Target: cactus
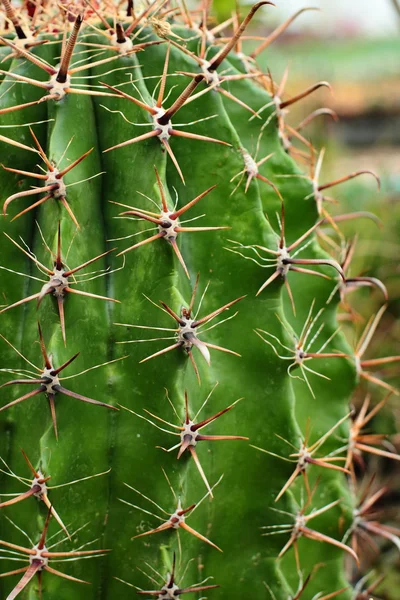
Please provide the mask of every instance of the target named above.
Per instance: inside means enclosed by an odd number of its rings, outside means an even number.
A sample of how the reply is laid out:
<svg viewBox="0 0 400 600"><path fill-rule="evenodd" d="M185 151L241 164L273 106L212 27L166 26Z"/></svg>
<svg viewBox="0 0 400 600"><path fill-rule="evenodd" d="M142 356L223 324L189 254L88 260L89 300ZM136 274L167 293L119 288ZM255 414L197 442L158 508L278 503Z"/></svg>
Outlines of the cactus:
<svg viewBox="0 0 400 600"><path fill-rule="evenodd" d="M351 426L348 404L359 381L398 392L369 370L400 358L370 359L364 356L384 307L369 324L354 352L337 325L337 313L347 291L368 285L387 293L383 283L370 277L348 277L350 257L331 256L318 244L318 235L343 236L339 225L345 220L372 216L362 212L332 218L327 209L323 190L369 171L360 172L320 185L321 160L308 140L285 121L289 106L327 83L320 82L298 96L282 100L287 73L279 86L257 66L256 58L291 22L284 24L247 57L240 46L253 15L271 10L267 0L254 5L246 16L210 29L207 4L190 13L184 2L153 2L140 8L128 3L25 2L18 8L3 0L0 92L2 228L1 245L1 476L0 533L2 598L127 598L136 593L163 598L191 597L234 598L355 598L351 582L363 560L357 538L359 530L400 542L388 526L367 520L371 504L363 497L358 509L355 460L368 451L397 460L398 456L380 447L382 437L364 436L362 430L386 399L367 412L367 404Z"/></svg>

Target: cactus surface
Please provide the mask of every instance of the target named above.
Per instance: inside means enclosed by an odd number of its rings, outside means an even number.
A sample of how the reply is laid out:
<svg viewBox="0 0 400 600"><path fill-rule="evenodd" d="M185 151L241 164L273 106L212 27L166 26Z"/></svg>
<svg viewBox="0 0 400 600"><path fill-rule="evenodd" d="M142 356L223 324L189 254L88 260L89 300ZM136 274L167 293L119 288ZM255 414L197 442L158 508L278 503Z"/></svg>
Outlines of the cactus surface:
<svg viewBox="0 0 400 600"><path fill-rule="evenodd" d="M316 233L340 234L340 218L334 220L327 211L315 153L310 144L295 150L296 131L286 125L286 111L297 98L290 98L241 50L241 38L254 13L272 10L269 2L261 2L215 34L204 9L190 13L183 3L154 2L141 9L105 3L60 8L57 2L23 3L18 9L3 0L0 103L1 200L3 205L0 276L1 390L1 498L0 541L3 575L18 570L18 574L0 580L2 598L127 598L138 592L153 597L288 599L322 597L355 598L347 573L357 571L357 546L341 539L354 521L354 468L349 456L349 401L358 381L368 379L374 390L385 384L372 378L373 360L364 356L374 323L355 352L338 329L337 310L349 287L376 286L386 295L384 285L367 277L348 279L344 263L321 248ZM66 577L90 582L90 588Z"/></svg>

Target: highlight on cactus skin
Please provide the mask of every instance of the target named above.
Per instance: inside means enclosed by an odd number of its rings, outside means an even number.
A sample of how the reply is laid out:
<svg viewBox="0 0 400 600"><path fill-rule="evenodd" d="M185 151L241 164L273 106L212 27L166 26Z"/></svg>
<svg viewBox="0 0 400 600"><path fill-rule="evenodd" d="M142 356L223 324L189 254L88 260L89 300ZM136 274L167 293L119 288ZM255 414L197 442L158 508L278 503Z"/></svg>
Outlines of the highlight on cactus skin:
<svg viewBox="0 0 400 600"><path fill-rule="evenodd" d="M327 81L314 82L298 94L288 94L289 68L276 83L273 61L264 68L269 46L310 6L302 8L268 35L251 31L248 26L261 15L267 23L276 4L263 0L243 11L238 5L226 22L215 23L211 2L188 3L184 0L76 0L0 0L0 203L2 207L0 246L0 597L8 599L128 599L135 592L146 597L296 600L365 600L378 589L382 578L370 569L367 552L384 542L400 550L400 533L381 509L389 490L387 482L371 474L372 459L399 461L394 438L374 429L376 419L400 392L385 379L384 367L400 362L400 357L375 354L375 335L390 300L389 288L372 274L353 270L357 239L346 239L344 223L362 218L379 222L368 210L333 216L326 190L365 174L380 178L367 167L321 185L320 178L325 150L313 146L306 127L321 116L337 121L336 112L321 106L294 123L289 108L320 88L332 89ZM357 300L366 286L382 306L366 323L357 308ZM351 330L358 341L353 351L346 337ZM63 375L75 360L77 374ZM19 385L33 388L22 396Z"/></svg>

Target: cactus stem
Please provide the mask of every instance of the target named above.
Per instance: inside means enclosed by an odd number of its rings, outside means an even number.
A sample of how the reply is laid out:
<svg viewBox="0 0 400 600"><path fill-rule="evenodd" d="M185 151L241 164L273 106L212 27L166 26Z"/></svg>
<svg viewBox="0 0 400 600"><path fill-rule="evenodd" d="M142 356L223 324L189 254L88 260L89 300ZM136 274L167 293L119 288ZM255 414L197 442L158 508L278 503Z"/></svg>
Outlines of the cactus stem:
<svg viewBox="0 0 400 600"><path fill-rule="evenodd" d="M91 259L72 269L66 269L62 261L61 252L61 230L59 221L58 228L57 254L56 256L53 270L48 269L43 265L31 254L24 249L6 234L7 238L35 263L41 269L49 275L49 280L42 286L41 291L18 301L7 306L0 311L0 314L27 302L36 299L38 307L46 295L51 294L56 298L59 312L62 336L66 346L66 334L64 312L64 303L66 294L70 293L111 302L120 303L115 299L79 290L70 286L79 283L83 283L83 281L69 281L70 276L85 268L96 261L113 252L115 248L105 252ZM109 274L109 272L104 272L99 276L104 276Z"/></svg>
<svg viewBox="0 0 400 600"><path fill-rule="evenodd" d="M142 363L178 348L183 348L186 352L193 366L200 385L200 376L192 352L193 346L197 347L201 354L208 364L210 364L210 354L208 348L210 348L238 356L239 354L231 350L199 340L197 336L212 328L202 331L197 331L197 328L208 323L222 312L226 310L244 298L245 296L240 297L230 302L202 318L198 319L192 317L192 312L198 284L198 274L196 281L189 308L182 307L181 312L181 316L179 316L167 305L164 302L160 301L161 306L155 305L163 310L173 318L178 323L178 328L174 330L176 333L174 338L157 338L145 340L130 340L116 343L136 343L148 341L156 341L164 339L177 339L177 342L166 348L151 355L140 361ZM160 329L151 327L139 325L130 325L133 327L147 329ZM226 321L226 319L213 325L213 327L220 325ZM207 287L200 302L199 307L200 308ZM159 328L163 330L169 331L169 329ZM114 323L117 325L123 325L119 323ZM233 318L236 314L229 318Z"/></svg>
<svg viewBox="0 0 400 600"><path fill-rule="evenodd" d="M174 513L170 515L169 519L156 528L132 537L132 540L164 531L169 529L173 529L177 530L181 528L187 531L194 536L218 550L222 552L220 548L200 533L195 530L186 523L185 515L196 507L196 503L183 510L180 500L178 500L178 504ZM130 504L124 501L123 501L125 504Z"/></svg>
<svg viewBox="0 0 400 600"><path fill-rule="evenodd" d="M205 581L186 588L180 588L175 582L176 555L174 553L171 573L168 573L163 585L160 590L145 591L137 588L128 583L121 580L124 583L139 590L136 592L141 595L152 595L157 596L162 600L174 599L185 593L204 591L205 590L218 588L218 585L208 585L206 586L202 585ZM152 577L148 577L154 582L157 583Z"/></svg>
<svg viewBox="0 0 400 600"><path fill-rule="evenodd" d="M294 519L294 524L288 529L288 525L276 526L265 526L261 529L271 530L271 527L276 529L275 533L280 533L285 534L291 532L290 538L280 552L278 558L282 558L293 545L295 555L297 570L300 571L300 563L297 542L300 537L304 537L316 541L330 544L339 548L351 555L359 566L359 561L358 557L354 550L345 544L333 538L309 528L307 524L313 518L324 513L340 503L339 499L317 510L313 510L307 515L305 514L309 501L296 514L292 515ZM270 535L268 533L261 535Z"/></svg>
<svg viewBox="0 0 400 600"><path fill-rule="evenodd" d="M111 555L111 563L105 560L96 569L93 595L118 596L130 594L126 589L114 590L112 572L123 568L125 558L132 567L144 559L146 568L137 570L146 578L143 589L115 577L144 596L172 600L188 593L195 596L217 587L207 580L184 587L177 577L185 553L202 545L204 552L195 554L188 562L184 574L190 569L200 573L212 563L220 573L217 579L228 596L258 598L265 587L273 600L305 600L308 596L328 600L342 594L349 596L367 595L374 587L353 583L362 576L337 557L345 551L357 561L358 550L363 551L362 543L376 551L389 541L400 550L400 531L379 517L381 510L387 503L384 494L390 489L382 488L375 492L369 487L359 501L356 497L358 471L363 471L369 457L375 462L389 459L400 460L391 437L374 431L371 426L389 396L371 406L367 399L348 425L345 404L356 384L380 386L400 396L400 391L380 379L387 370L400 363L400 355L386 356L372 349L378 345L374 337L385 307L372 316L353 351L346 346L349 327L336 338L335 319L363 324L363 317L352 308L347 293L365 286L378 288L387 303L388 294L384 284L367 274L353 277L354 242L348 245L339 223L361 217L373 218L370 213L358 212L333 218L328 212L329 204L337 203L328 190L364 174L372 175L379 185L379 180L371 170L360 170L320 184L324 149L319 153L308 139L305 128L322 114L337 119L335 112L322 107L291 126L286 121L294 107L320 87L331 87L325 81L319 82L292 96L288 92L289 68L285 69L282 79L275 82L269 70L264 73L257 63L259 55L283 33L300 14L314 8L308 7L297 12L269 35L251 35L247 27L257 11L258 18L261 6L274 3L263 0L245 10L243 19L238 2L231 18L215 26L211 14L212 0L203 0L198 7L187 8L187 0L178 0L172 4L167 0L76 0L0 0L1 34L10 40L1 39L0 78L4 84L0 116L10 113L11 122L0 127L18 126L18 142L0 135L3 153L0 172L4 180L4 215L14 199L26 207L12 212L4 224L17 228L21 235L20 239L8 237L13 246L2 240L10 255L0 268L5 283L0 308L0 317L6 330L0 335L11 358L0 366L0 374L6 374L0 384L0 416L4 417L5 431L11 434L8 454L18 460L13 448L19 439L36 459L41 453L45 465L33 462L23 453L30 477L19 477L0 456L0 474L5 476L6 487L2 491L11 493L0 494L0 508L20 513L26 528L36 531L30 515L34 501L25 499L35 496L47 506L48 513L35 545L26 532L4 514L7 532L10 525L26 538L19 547L8 533L0 543L0 559L20 561L20 568L4 573L0 577L17 575L7 599L36 595L40 598L62 587L62 582L42 573L46 571L64 579L84 583L73 575L91 578L79 565L68 575L53 569L53 561L76 561L82 558L106 556L107 550L85 550L98 547L94 540L78 547L70 545L71 552L56 552L58 544L72 540L82 527L70 534L50 502L56 492L52 490L97 477L108 472L82 477L81 461L102 464L107 456L113 463L114 481L111 487L92 481L83 497L79 488L61 490L58 508L69 529L77 513L88 512L95 500L97 515L105 514L90 526L94 538L104 535L114 542L116 553ZM273 411L264 403L268 422L261 418L261 405L247 406L247 417L257 435L249 434L252 442L258 443L272 433L280 439L280 456L269 451L277 448L266 443L267 450L256 448L285 462L280 464L270 458L270 486L266 480L258 487L259 465L250 456L246 458L243 445L215 447L207 442L249 439L234 435L206 435L206 427L221 417L236 405L222 399L222 405L212 409L211 392L190 408L188 397L195 379L207 386L220 375L231 387L239 390L234 397L247 396L249 388L254 387L256 400L263 396L263 357L272 368L267 395L278 399L278 406ZM159 342L153 346L146 345L135 361L145 362L173 351L175 355L159 361L138 368L143 377L137 377L132 369L119 369L114 363L128 356L95 364L108 358L90 358L97 350L112 354L113 332L109 331L111 308L107 311L103 305L95 306L90 298L116 302L113 298L90 293L105 291L84 284L124 268L126 252L163 238L171 244L171 249L159 242L131 257L140 259L134 270L106 281L110 289L121 289L121 300L115 325L128 328L119 344ZM96 411L62 398L63 395L90 404L98 404L114 410L123 408L110 399L111 406L84 396L80 392L106 400L106 391L112 391L116 386L124 390L136 389L137 394L129 411L141 419L146 434L132 432L130 425L98 410L96 436L92 443L82 422L58 443L58 419L62 419L62 435L65 436L67 424L60 410L71 408L96 418ZM141 497L136 505L121 499L129 508L115 506L115 482L130 480L124 474L131 470L137 481L147 477L141 466L144 458L157 458L158 448L170 453L163 462L172 460L173 481L177 494L164 472L174 500L165 496L165 485L151 469L151 496L165 504L167 511L150 499L131 487ZM258 265L247 265L231 254L218 253L221 235L199 236L199 244L190 244L189 236L177 241L177 236L191 232L223 230L227 226L213 227L224 220L224 206L214 204L218 194L229 203L228 195L236 192L247 208L238 207L238 233L226 249ZM318 406L309 395L314 396L313 387L318 382L318 395L335 390L335 404L324 417L326 426L311 437L308 425L304 432L298 428L310 409L308 397L317 413ZM92 341L84 356L68 351L68 361L61 348L66 344L66 326L70 337L70 309L81 306L85 301L95 321L80 319L80 326L74 338ZM228 469L231 480L246 481L247 486L229 486L228 511L210 501L219 482L212 484L210 465L214 456L220 473ZM303 555L303 546L312 546L313 542L326 543L322 551L331 565L315 582L309 583L318 567L306 567L318 552L318 545L311 556ZM248 515L254 526L263 507L263 489L265 498L281 516L276 518L277 526L269 518L259 539L251 537ZM37 335L28 318L35 309L32 299L42 313L52 305L59 315L48 315L46 328ZM161 412L156 407L163 390L153 388L156 381L182 395L176 407L166 395L170 406ZM136 174L126 166L126 159L121 166L113 155L105 154L102 160L92 146L106 152L127 146L121 155L135 154ZM6 339L15 326L20 339L16 346L23 345L35 359L41 350L39 367L32 363ZM98 249L88 256L75 247L79 224L90 228L82 241ZM209 546L220 550L228 545L230 565L237 569L233 574L219 560L214 562ZM240 356L237 352L212 343L221 341L243 354L243 362L235 364L229 356L217 357L210 367L212 350ZM281 203L276 220L261 213L260 195L264 204L279 198ZM225 170L225 188L220 186L201 205L199 201L211 192L215 167ZM210 282L199 287L198 269L203 273L208 268L218 285L203 302ZM134 509L141 511L128 538L120 522ZM135 189L142 198L112 203L123 208L108 210L103 201L105 196L117 200L135 194ZM65 257L62 252L60 222L56 233L53 211L64 217L63 242L70 242ZM130 535L143 538L134 557L126 557L126 549ZM238 320L237 301L255 284L253 298L246 298L246 310ZM299 328L285 318L285 309L301 312ZM103 251L102 242L124 240L120 248L94 256ZM290 564L279 564L279 559L293 548L292 565L299 572L290 574ZM271 498L271 489L274 498L291 504L290 512L281 511ZM174 188L186 182L192 191L186 198ZM31 228L36 208L42 223L38 225L40 236ZM31 278L17 281L24 293L13 292L14 275ZM314 478L320 472L323 479L322 488L315 495ZM304 284L303 274L319 277L309 289ZM245 353L248 329L256 330L257 338L250 334L251 353ZM49 252L51 261L48 268L39 261L33 252L35 248L40 259ZM115 268L105 265L116 254L124 256ZM178 496L183 489L196 494L196 484L202 497ZM254 52L249 56L244 55L245 41L252 41ZM227 146L230 149L191 143L189 139ZM69 147L74 136L78 134L79 149L72 153ZM336 589L345 575L352 581L348 588ZM281 540L272 538L267 547L262 535L285 535ZM103 190L91 179L106 174ZM151 182L151 166L158 161L160 170L155 172L156 181ZM193 291L184 301L187 284L181 286L187 276ZM141 407L148 391L152 396L151 406ZM151 445L149 457L140 456L140 448ZM240 538L252 542L248 552L243 551ZM87 192L85 202L78 205L72 200ZM53 480L45 473L50 454ZM43 144L43 149L33 132L25 131L31 124ZM222 518L224 526L217 532L214 521ZM149 298L160 286L163 291L155 297L157 304ZM348 528L349 541L335 538L342 534ZM30 398L37 398L22 408L13 408ZM203 514L191 517L204 501ZM269 164L270 150L279 147L282 152L276 152ZM56 234L55 244L46 242L50 234ZM282 294L287 295L292 308L282 302ZM68 380L82 375L81 388L75 378L69 386ZM225 524L229 515L236 517L236 523ZM223 434L230 431L217 425L215 431ZM129 327L148 331L130 334ZM85 297L66 300L68 293ZM293 160L308 171L302 175ZM147 206L150 210L129 206L130 203ZM30 234L36 248L24 241ZM66 483L50 486L56 477ZM210 368L196 363L201 360L199 352ZM158 184L148 196L144 194L154 183ZM177 547L177 556L171 554L170 544ZM104 172L92 166L104 162ZM29 449L23 442L25 433L30 440ZM54 296L54 300L44 300L44 306L39 307L45 296ZM350 495L343 474L349 475ZM10 222L28 213L17 225ZM170 449L167 434L175 435ZM15 112L27 108L26 118ZM153 304L145 307L141 294ZM146 313L146 307L155 318L139 316ZM89 140L86 152L80 138ZM111 367L95 373L90 372L106 365ZM314 521L314 517L325 522L324 528ZM210 252L206 248L209 242L213 261L210 269ZM279 323L271 313L272 305L277 313ZM142 142L142 146L129 149L129 145ZM255 298L256 292L263 295L263 302ZM273 171L283 171L283 175L268 175ZM171 530L155 538L147 536ZM207 202L206 215L199 214ZM18 397L29 385L32 390ZM34 407L34 422L28 418ZM253 140L255 149L251 150L248 140ZM139 58L131 55L144 49ZM172 173L171 186L167 186L167 179ZM288 212L286 222L283 194ZM260 346L259 338L271 348ZM248 367L241 373L235 366ZM214 133L227 141L210 137ZM93 457L93 445L100 451ZM215 537L221 549L209 539ZM165 313L161 318L154 306ZM37 52L33 47L47 44ZM51 101L58 102L56 106L44 104ZM244 121L245 110L252 113ZM334 362L333 358L343 358L344 362ZM76 369L66 369L75 361ZM343 439L336 443L335 439L340 433ZM203 579L195 575L189 582ZM181 137L181 141L171 140L172 136ZM176 117L180 109L186 116ZM301 229L300 217L307 225ZM127 320L144 325L122 323ZM247 120L262 119L259 124ZM75 460L67 460L72 451ZM279 177L287 178L281 186ZM224 304L234 294L235 300ZM300 389L294 379L301 379ZM336 310L341 301L343 311ZM320 215L315 224L314 213ZM315 380L314 375L328 381ZM44 119L50 110L51 119ZM68 186L77 186L74 193ZM195 197L201 188L206 191ZM174 189L177 202L171 196ZM193 222L205 216L199 224ZM19 311L7 312L19 306ZM50 538L50 528L56 532ZM296 200L304 201L301 208ZM27 256L30 269L25 267ZM22 312L28 317L21 321ZM72 351L83 350L79 345ZM221 500L226 503L226 492Z"/></svg>
<svg viewBox="0 0 400 600"><path fill-rule="evenodd" d="M275 184L259 173L259 167L272 157L274 153L269 154L257 162L245 149L241 148L241 152L244 160L245 168L241 171L231 178L230 182L233 182L237 177L241 177L238 183L232 192L231 197L237 190L242 182L244 175L248 176L247 177L245 188L245 192L246 194L253 178L256 178L267 183L271 187L272 187L282 202L283 202L282 196Z"/></svg>
<svg viewBox="0 0 400 600"><path fill-rule="evenodd" d="M37 174L2 166L5 170L44 180L47 185L11 195L5 201L3 207L3 214L6 215L8 206L16 199L45 192L50 192L38 201L29 206L12 218L13 221L52 198L59 200L67 211L77 228L81 228L73 212L66 199L66 186L62 177L79 164L92 152L93 148L82 155L61 171L57 169L53 163L48 159L32 129L30 130L40 155L45 163L48 171L43 174Z"/></svg>
<svg viewBox="0 0 400 600"><path fill-rule="evenodd" d="M94 558L102 556L110 550L74 551L68 552L54 552L48 551L45 543L50 519L52 512L50 506L44 527L39 542L32 549L26 548L0 540L0 545L9 548L18 550L29 557L29 566L7 573L0 575L3 577L19 573L24 573L22 578L7 597L8 600L14 600L24 589L29 583L36 573L39 579L39 597L42 597L42 584L41 575L44 570L62 578L80 583L88 584L88 582L76 578L56 570L49 566L49 561L53 558L72 558L77 557L90 556Z"/></svg>
<svg viewBox="0 0 400 600"><path fill-rule="evenodd" d="M168 207L162 183L157 170L155 168L157 183L159 188L162 204L162 208L160 213L154 213L133 207L131 210L120 213L120 216L132 215L158 225L158 232L147 239L137 243L118 253L119 256L139 247L156 240L162 238L170 243L188 278L190 278L186 265L178 247L176 240L178 233L183 232L190 232L229 229L229 227L191 227L181 226L178 219L183 214L192 207L214 189L216 185L212 186L178 210L173 209L172 212Z"/></svg>
<svg viewBox="0 0 400 600"><path fill-rule="evenodd" d="M344 353L324 353L323 351L326 347L338 333L339 329L335 330L331 336L324 342L317 352L311 353L310 349L324 328L324 323L319 327L309 342L308 339L317 320L324 310L320 309L315 316L312 316L314 301L313 301L299 338L295 337L295 344L294 348L290 348L282 343L277 337L263 330L259 329L253 331L266 343L271 347L276 355L283 360L288 360L292 361L287 370L289 376L297 378L291 374L291 370L296 367L300 368L303 378L314 399L315 395L310 384L305 371L310 372L324 379L330 379L324 375L307 367L303 362L320 358L348 358L348 355ZM284 356L279 353L277 348L273 342L275 342L284 349L292 353L288 356ZM292 334L286 327L277 314L278 319L290 335ZM269 339L265 339L265 334Z"/></svg>
<svg viewBox="0 0 400 600"><path fill-rule="evenodd" d="M125 407L120 406L137 417L141 418L162 431L180 437L181 441L176 445L168 449L159 446L163 451L170 452L179 448L177 459L179 459L185 451L189 451L204 482L211 498L213 498L213 493L200 462L197 454L195 448L198 442L203 440L207 441L234 440L248 440L248 437L238 436L230 436L200 435L198 431L230 410L242 399L238 400L229 406L203 421L197 423L195 422L199 413L205 406L216 386L214 387L193 419L189 417L188 396L187 391L185 391L185 413L184 422L179 426L173 424L157 416L146 409L143 410L153 418L179 431L170 431L162 428L149 419ZM174 412L177 416L177 411L171 402ZM168 392L166 397L169 399Z"/></svg>
<svg viewBox="0 0 400 600"><path fill-rule="evenodd" d="M349 413L341 419L328 431L310 446L308 446L309 428L307 424L307 432L305 436L300 439L300 447L296 453L290 454L288 458L276 454L264 449L251 445L255 449L288 462L296 462L296 468L282 488L275 499L276 503L289 488L300 473L303 476L308 498L310 502L312 496L309 484L307 472L309 465L314 465L339 471L349 474L351 473L347 468L332 464L332 462L342 461L346 462L346 458L342 457L332 457L330 454L322 458L314 458L314 455L338 427L348 419L351 413ZM288 441L276 434L278 438L283 440L287 445L292 446Z"/></svg>
<svg viewBox="0 0 400 600"><path fill-rule="evenodd" d="M279 222L280 228L280 236L277 251L258 245L244 245L239 242L232 240L227 240L236 245L236 248L224 248L227 250L237 254L248 260L251 260L263 268L272 268L276 265L276 270L262 285L256 293L256 297L274 280L279 276L286 282L287 274L292 270L302 273L317 276L327 279L330 278L322 273L297 266L298 265L310 265L314 266L323 265L332 267L338 272L343 280L345 280L345 276L341 267L338 262L330 259L298 259L294 257L305 249L310 242L300 248L297 247L324 221L318 221L294 242L286 247L285 232L285 224L284 205L282 201L282 207L281 218ZM249 249L253 251L262 262L262 263L252 257L248 257L238 249ZM259 250L276 256L276 259L266 259L258 252ZM295 315L295 307L293 299L291 298L293 311ZM291 295L290 287L286 286L290 297ZM296 253L291 256L290 253L297 248Z"/></svg>
<svg viewBox="0 0 400 600"><path fill-rule="evenodd" d="M144 109L152 115L152 124L153 130L147 133L125 141L104 150L106 152L157 136L167 152L176 168L183 183L185 184L184 178L181 169L171 148L169 142L170 136L175 136L232 146L228 143L214 138L181 131L172 128L171 117L185 104L194 90L202 79L202 76L197 76L179 96L169 109L165 110L161 105L163 98L164 89L162 84L157 103L153 106L148 105L126 94L117 88L104 83L102 85L116 92L117 95L128 99ZM168 63L169 51L168 49L164 69L162 80L166 77L166 71ZM198 81L197 77L201 77Z"/></svg>
<svg viewBox="0 0 400 600"><path fill-rule="evenodd" d="M18 494L12 494L15 498L0 504L0 508L17 503L29 497L33 496L43 501L62 529L70 539L68 531L57 512L55 510L48 498L47 491L50 487L46 485L47 481L52 477L44 477L42 473L34 469L25 452L21 449L23 456L34 476L34 478L30 483L30 489L24 493ZM4 472L9 475L12 473Z"/></svg>
<svg viewBox="0 0 400 600"><path fill-rule="evenodd" d="M45 363L45 367L42 371L36 367L41 373L41 383L40 387L22 396L0 408L1 412L38 394L45 393L49 401L50 408L54 430L57 440L58 434L54 400L56 392L71 397L84 402L101 406L114 410L118 410L118 408L108 404L94 400L71 391L60 385L60 378L58 378L58 374L80 355L77 353L61 366L55 370L54 368L51 359L48 355L44 342L40 325L38 322L39 337L42 354ZM20 380L14 380L8 382L1 387L18 384ZM32 384L36 380L28 379L26 383ZM1 337L12 347L10 343L2 336ZM18 352L20 356L24 357Z"/></svg>

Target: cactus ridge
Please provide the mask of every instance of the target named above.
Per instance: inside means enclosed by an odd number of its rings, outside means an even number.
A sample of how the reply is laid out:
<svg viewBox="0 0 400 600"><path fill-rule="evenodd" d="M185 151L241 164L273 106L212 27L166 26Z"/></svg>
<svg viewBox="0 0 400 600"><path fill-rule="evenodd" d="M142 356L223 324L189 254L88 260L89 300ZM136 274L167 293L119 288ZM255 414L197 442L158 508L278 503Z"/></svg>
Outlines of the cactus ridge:
<svg viewBox="0 0 400 600"><path fill-rule="evenodd" d="M150 3L22 1L18 6L3 0L0 16L0 124L2 232L0 332L2 358L0 468L0 558L11 565L0 573L2 598L130 598L132 593L165 599L183 596L291 600L357 599L374 592L381 579L371 582L364 570L364 542L382 538L400 548L399 531L377 518L375 510L388 488L372 481L362 490L357 476L368 454L398 460L383 436L370 430L371 420L399 391L380 376L382 367L400 360L399 356L371 358L370 344L388 305L386 285L368 274L350 275L356 240L346 241L340 225L363 217L380 223L367 211L332 216L325 191L367 173L381 185L376 173L365 168L324 184L319 183L325 150L316 151L305 130L317 116L338 117L330 108L316 109L295 126L290 123L290 107L317 90L331 87L323 80L294 95L287 95L288 69L279 83L257 63L261 55L306 8L297 12L268 36L252 35L247 29L253 18L273 9L274 3L265 0L217 25L212 20L208 1L192 10L183 2L156 0ZM358 318L348 295L363 286L382 294L385 304L372 316L353 351L337 322L339 310L356 323ZM371 409L369 393L358 414L349 410L348 404L359 382L378 397ZM8 208L17 199L21 211L9 219ZM79 373L66 376L62 373L74 360ZM255 50L246 56L242 42L255 41ZM18 386L37 386L22 396ZM66 573L51 564L68 562ZM166 448L169 433L178 443ZM28 465L30 478L17 476ZM40 350L44 367L34 365ZM16 479L25 491L15 492ZM49 402L50 417L41 396Z"/></svg>

